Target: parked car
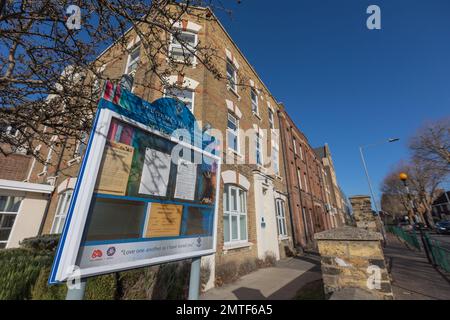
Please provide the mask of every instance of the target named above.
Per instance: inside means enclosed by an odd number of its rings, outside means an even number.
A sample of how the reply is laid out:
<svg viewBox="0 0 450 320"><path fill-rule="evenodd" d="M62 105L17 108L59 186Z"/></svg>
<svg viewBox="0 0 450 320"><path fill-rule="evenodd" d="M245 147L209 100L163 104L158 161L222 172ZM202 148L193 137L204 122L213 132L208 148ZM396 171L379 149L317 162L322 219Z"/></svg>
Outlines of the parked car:
<svg viewBox="0 0 450 320"><path fill-rule="evenodd" d="M408 222L401 222L397 225L401 228L406 231L411 231L412 229L412 225Z"/></svg>
<svg viewBox="0 0 450 320"><path fill-rule="evenodd" d="M429 230L428 226L426 224L419 222L418 223L414 223L413 227L415 231L416 230L422 230L426 231Z"/></svg>
<svg viewBox="0 0 450 320"><path fill-rule="evenodd" d="M442 234L450 234L450 221L448 220L443 220L445 221L440 221L435 224L436 230L437 233Z"/></svg>

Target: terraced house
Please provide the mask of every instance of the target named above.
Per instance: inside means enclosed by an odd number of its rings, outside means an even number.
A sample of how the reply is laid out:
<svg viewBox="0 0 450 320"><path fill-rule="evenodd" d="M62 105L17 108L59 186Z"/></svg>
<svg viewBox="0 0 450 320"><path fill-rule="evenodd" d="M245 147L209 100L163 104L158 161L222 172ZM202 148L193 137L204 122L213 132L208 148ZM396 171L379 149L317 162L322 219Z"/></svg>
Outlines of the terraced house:
<svg viewBox="0 0 450 320"><path fill-rule="evenodd" d="M133 93L148 101L153 101L163 96L170 96L181 99L203 125L219 130L223 138L222 154L223 162L221 170L217 251L215 255L203 258L203 264L210 266L211 274L207 287L214 286L215 273L220 273L220 268L232 262L238 265L248 260L263 259L267 257L282 258L292 253L296 246L305 246L311 242L313 233L339 225L326 209L327 201L321 160L316 157L306 138L289 118L283 106L277 102L251 65L210 10L198 8L195 16L185 14L179 23L174 24L182 38L191 44L192 51L200 43L217 48L217 67L227 78L217 77L193 57L187 61L179 42L173 37L168 38L169 46L168 54L173 58L180 57L179 64L188 62L181 73L167 75L166 87L154 76L144 53L141 38L129 31L125 36L130 50L124 51L119 45L112 45L99 56L96 62L101 73L112 81L119 81L124 73L134 78ZM46 164L30 161L26 170L26 180L34 185L46 185L45 193L51 198L42 214L42 225L38 233L61 233L87 140L76 142L73 138L54 135L52 139L53 147L41 146L39 152L46 157ZM198 14L213 17L209 19L198 19ZM166 61L163 56L159 61L163 66ZM282 138L285 129L289 138ZM293 186L294 179L298 183Z"/></svg>

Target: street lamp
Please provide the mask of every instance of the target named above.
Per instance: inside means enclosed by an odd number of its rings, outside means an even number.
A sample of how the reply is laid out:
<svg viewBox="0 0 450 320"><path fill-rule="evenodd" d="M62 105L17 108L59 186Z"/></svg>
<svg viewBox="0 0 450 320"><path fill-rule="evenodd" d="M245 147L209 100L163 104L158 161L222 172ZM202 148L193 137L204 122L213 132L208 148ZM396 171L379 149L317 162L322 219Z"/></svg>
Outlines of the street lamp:
<svg viewBox="0 0 450 320"><path fill-rule="evenodd" d="M385 231L380 217L377 203L373 190L372 185L365 160L363 152L363 148L371 147L386 143L390 143L395 142L401 140L398 138L389 138L388 140L380 142L359 147L360 153L361 158L365 172L371 195L374 206L376 211L376 215L379 223L381 227L381 231L384 241L386 240Z"/></svg>
<svg viewBox="0 0 450 320"><path fill-rule="evenodd" d="M412 208L413 214L415 219L417 220L418 216L417 209L413 200L410 193L409 188L407 184L408 176L406 173L402 172L399 175L400 180L402 181L405 187L407 194L408 199ZM425 253L427 258L430 263L434 265L434 262L432 258L431 259L430 248L428 247L428 243L426 240L423 232L422 227L419 223L418 225L420 234Z"/></svg>

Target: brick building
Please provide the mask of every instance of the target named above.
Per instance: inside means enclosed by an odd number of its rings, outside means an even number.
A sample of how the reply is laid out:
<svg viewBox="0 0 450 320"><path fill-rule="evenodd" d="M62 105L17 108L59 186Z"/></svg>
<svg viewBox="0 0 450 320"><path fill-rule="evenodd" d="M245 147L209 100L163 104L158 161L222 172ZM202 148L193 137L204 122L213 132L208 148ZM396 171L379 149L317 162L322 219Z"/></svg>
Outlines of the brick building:
<svg viewBox="0 0 450 320"><path fill-rule="evenodd" d="M54 188L51 186L28 182L31 172L30 168L36 161L31 156L27 155L21 149L11 153L11 148L7 145L0 146L9 156L0 155L0 249L7 248L17 247L20 241L25 238L35 236L39 234L49 195ZM0 128L0 134L16 136L19 133L11 127Z"/></svg>
<svg viewBox="0 0 450 320"><path fill-rule="evenodd" d="M138 84L147 80L158 81L149 74L148 63L141 53L140 38L128 32L130 55L117 46L112 46L103 52L97 62L104 75L113 81L118 81L123 74L130 74L135 78L133 92L145 100L153 101L163 96L163 92L185 102L198 120L222 132L225 142L222 151L223 161L219 194L219 213L217 251L216 255L204 258L204 263L209 262L213 275L215 267L233 261L240 263L248 259L264 258L268 255L280 259L293 249L283 163L279 149L280 143L278 123L278 103L217 19L198 20L186 16L178 26L182 35L219 48L221 57L223 73L228 75L228 80L217 79L200 64L184 68L182 75L174 74L168 77L168 83L181 85L183 89L169 94L169 88L158 87L157 82L154 90ZM62 229L84 150L84 142L76 142L69 137L56 136L52 137L53 147L41 146L40 153L46 157L47 164L35 163L29 181L55 186L49 206L44 218L42 233L60 233ZM239 79L245 79L245 85L236 85ZM176 48L174 41L169 48ZM208 9L198 9L207 13ZM174 49L169 54L177 54Z"/></svg>
<svg viewBox="0 0 450 320"><path fill-rule="evenodd" d="M344 225L346 222L346 217L349 213L349 208L348 201L343 197L343 193L338 183L335 169L329 146L326 143L324 146L320 147L314 149L318 159L322 162L323 170L324 184L326 191L327 202L329 205L328 210L332 213L333 221L332 227L336 227Z"/></svg>
<svg viewBox="0 0 450 320"><path fill-rule="evenodd" d="M307 138L295 124L287 113L282 105L279 112L282 146L286 170L286 181L289 197L289 202L294 230L295 244L309 250L314 247L314 234L331 228L335 226L332 216L327 208L329 204L329 198L327 194L328 188L324 180L323 173L324 169L320 159L318 159L314 150L310 145Z"/></svg>
<svg viewBox="0 0 450 320"><path fill-rule="evenodd" d="M220 131L224 139L219 197L217 241L216 254L203 259L211 268L211 277L207 287L213 286L215 270L230 261L241 263L248 259L262 259L269 255L279 259L294 250L293 236L296 238L295 245L307 246L313 240L313 233L324 230L336 225L327 212L322 163L305 137L288 116L283 107L272 95L253 68L217 19L198 19L198 15L213 15L208 9L197 8L196 18L186 15L175 26L186 39L191 39L193 46L198 42L218 48L219 62L218 66L228 79L218 79L201 64L187 65L182 74L172 74L167 79L169 85L176 85L182 89L164 88L152 73L148 62L143 54L139 37L131 32L125 34L130 52L125 52L119 45L113 45L105 50L96 61L99 71L112 81L117 81L126 73L134 78L133 93L148 101L153 101L167 94L185 102L198 121ZM43 214L40 230L42 234L58 233L62 231L87 139L78 142L73 138L54 135L51 139L50 147L38 144L37 149L45 159L46 163L31 162L27 177L28 182L48 186L48 196L50 200ZM170 39L169 54L176 56L179 48L177 42ZM297 192L289 191L289 183L296 184ZM294 203L296 208L292 217L289 209ZM140 85L147 82L155 83L152 87ZM163 56L159 61L163 66L166 61ZM290 138L282 139L284 132Z"/></svg>

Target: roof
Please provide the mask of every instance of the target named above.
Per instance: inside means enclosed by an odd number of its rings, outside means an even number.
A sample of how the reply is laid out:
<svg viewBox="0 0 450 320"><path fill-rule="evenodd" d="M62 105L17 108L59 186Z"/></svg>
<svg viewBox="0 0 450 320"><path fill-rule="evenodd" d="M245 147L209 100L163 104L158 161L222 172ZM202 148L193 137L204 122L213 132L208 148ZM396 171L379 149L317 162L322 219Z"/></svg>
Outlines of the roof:
<svg viewBox="0 0 450 320"><path fill-rule="evenodd" d="M447 192L443 192L433 203L433 205L449 203L450 201L447 199L450 199L450 191L445 191ZM447 193L447 198L446 196Z"/></svg>

